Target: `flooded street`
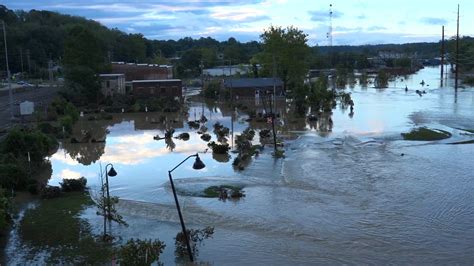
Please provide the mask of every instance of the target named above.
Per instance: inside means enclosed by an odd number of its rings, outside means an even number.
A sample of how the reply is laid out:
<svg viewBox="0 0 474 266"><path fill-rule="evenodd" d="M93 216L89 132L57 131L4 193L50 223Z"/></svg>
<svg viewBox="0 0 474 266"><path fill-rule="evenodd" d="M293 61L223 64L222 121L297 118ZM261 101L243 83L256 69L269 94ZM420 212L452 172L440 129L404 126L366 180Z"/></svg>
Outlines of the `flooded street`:
<svg viewBox="0 0 474 266"><path fill-rule="evenodd" d="M265 123L247 122L247 110L241 108L234 111L225 103L204 103L191 98L188 111L177 114L142 113L118 114L111 121L78 121L76 131L89 130L94 138L107 141L87 144L63 143L57 153L50 158L53 173L49 183L56 186L64 178L86 177L92 191L98 191L100 165L113 164L118 175L110 179L110 193L121 198L118 208L130 227L113 226L113 232L125 241L130 238L158 238L167 244L160 261L167 265L177 264L174 253L174 238L180 229L167 172L189 155L197 152L207 167L198 171L192 170L192 159L172 173L188 229L215 226L215 235L199 248L198 261L215 265L251 265L340 264L449 264L474 264L474 144L453 145L449 143L474 140L474 118L474 88L460 88L456 94L449 79L447 87L439 88L439 68L426 68L409 77L392 81L386 89L365 88L357 86L348 89L355 104L354 114L337 106L332 115L332 128L292 117L284 100L277 103L280 116L278 123L279 134L285 137L285 159L273 159L272 147L265 147L244 171L235 170L231 163L237 154L229 153L230 157L214 156L196 130L189 128L187 122L198 119L203 113L209 120L206 124L212 140L216 140L212 125L218 122L231 129L230 145L235 136L250 126L257 130L270 127ZM206 187L226 184L244 186L245 197L238 201L224 201L199 196ZM400 134L420 125L451 132L452 137L438 141L405 141ZM6 251L9 263L22 264L31 261L16 250L23 245L17 235L10 240ZM87 208L81 217L88 221L94 233L101 234L102 218L96 215L94 208ZM174 137L184 132L190 133L190 140L153 140L154 135L164 136L164 129L171 126L176 130ZM421 96L415 93L416 89L427 91ZM423 79L426 83L423 88L420 83ZM262 106L249 105L250 109ZM258 133L253 142L258 143Z"/></svg>

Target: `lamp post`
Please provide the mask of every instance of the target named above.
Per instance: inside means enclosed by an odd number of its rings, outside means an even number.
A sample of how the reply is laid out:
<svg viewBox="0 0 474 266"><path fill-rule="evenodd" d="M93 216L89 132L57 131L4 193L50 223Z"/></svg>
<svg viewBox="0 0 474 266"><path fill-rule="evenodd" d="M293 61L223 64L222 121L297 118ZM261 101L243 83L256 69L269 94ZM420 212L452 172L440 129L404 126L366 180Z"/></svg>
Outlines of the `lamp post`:
<svg viewBox="0 0 474 266"><path fill-rule="evenodd" d="M7 78L9 90L9 94L10 110L11 119L12 121L14 117L13 110L13 100L11 82L11 77L9 67L8 53L7 46L6 32L5 23L3 20L0 20L1 23L3 28L4 41L5 49L6 68L7 74Z"/></svg>
<svg viewBox="0 0 474 266"><path fill-rule="evenodd" d="M200 159L198 153L191 155L186 158L176 166L172 169L168 171L169 177L169 179L171 186L175 202L179 217L183 234L186 241L187 249L189 256L191 262L194 261L192 252L188 236L182 215L174 184L171 173L177 168L190 158L192 157L196 157L196 159L193 165L193 169L198 170L202 169L206 166L205 165Z"/></svg>
<svg viewBox="0 0 474 266"><path fill-rule="evenodd" d="M103 238L105 242L107 239L107 220L110 219L111 215L110 208L110 198L109 187L108 176L112 177L117 175L117 173L111 163L110 163L105 166L105 175L106 179L105 184L106 196L105 198L104 191L104 184L102 184L102 199L103 203L102 210L104 218L103 225L103 229L104 233ZM107 169L108 166L112 166L108 172ZM101 179L103 183L103 175L101 172Z"/></svg>
<svg viewBox="0 0 474 266"><path fill-rule="evenodd" d="M107 215L110 220L111 213L110 208L111 208L110 201L109 185L108 176L109 176L113 177L117 175L117 173L111 163L110 163L105 166L106 181L106 185L107 203ZM108 171L107 172L107 167L110 166L111 166L110 170Z"/></svg>

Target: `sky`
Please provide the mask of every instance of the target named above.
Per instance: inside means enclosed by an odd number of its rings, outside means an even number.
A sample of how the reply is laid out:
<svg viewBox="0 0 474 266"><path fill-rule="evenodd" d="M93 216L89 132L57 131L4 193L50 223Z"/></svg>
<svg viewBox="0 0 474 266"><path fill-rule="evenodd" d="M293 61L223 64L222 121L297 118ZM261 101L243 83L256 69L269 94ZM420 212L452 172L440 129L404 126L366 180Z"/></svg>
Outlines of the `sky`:
<svg viewBox="0 0 474 266"><path fill-rule="evenodd" d="M332 45L352 45L438 41L441 37L441 26L445 26L446 37L454 36L456 32L456 20L457 4L460 4L460 35L474 36L474 16L470 16L474 11L474 0L449 1L431 0L400 0L396 1L374 0L341 0L337 1L323 0L163 0L150 1L130 0L78 0L74 1L66 0L3 0L2 3L10 9L36 10L47 10L84 17L95 20L110 28L117 28L128 33L140 33L150 39L179 39L185 37L197 38L210 36L221 41L233 37L242 42L257 40L264 29L270 26L294 26L304 31L308 36L308 45L329 45L327 34L330 27L329 10L332 3Z"/></svg>

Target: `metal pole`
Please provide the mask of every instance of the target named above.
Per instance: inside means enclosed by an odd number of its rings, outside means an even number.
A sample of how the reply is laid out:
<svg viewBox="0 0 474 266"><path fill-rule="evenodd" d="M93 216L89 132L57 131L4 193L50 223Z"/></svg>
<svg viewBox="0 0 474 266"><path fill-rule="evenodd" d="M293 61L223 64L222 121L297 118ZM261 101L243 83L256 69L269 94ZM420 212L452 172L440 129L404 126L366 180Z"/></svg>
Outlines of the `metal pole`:
<svg viewBox="0 0 474 266"><path fill-rule="evenodd" d="M168 171L169 175L169 179L171 186L175 202L177 208L182 230L186 243L190 261L193 262L193 260L194 262L193 255L189 241L188 235L186 229L182 215L180 208L179 202L177 196L171 173L171 171ZM184 160L186 160L191 157L189 157Z"/></svg>
<svg viewBox="0 0 474 266"><path fill-rule="evenodd" d="M9 91L10 110L11 119L13 120L14 116L13 111L13 99L11 83L11 77L9 67L8 53L7 46L6 31L5 27L5 23L3 20L1 21L3 28L4 38L5 52L6 64L7 76Z"/></svg>
<svg viewBox="0 0 474 266"><path fill-rule="evenodd" d="M110 200L109 185L108 176L107 167L112 164L108 163L105 168L106 181L106 185L107 201L107 214L109 220L111 216L111 209Z"/></svg>
<svg viewBox="0 0 474 266"><path fill-rule="evenodd" d="M455 89L457 92L458 86L458 81L459 63L458 59L459 55L459 5L458 3L457 20L457 27L456 44L456 60L455 77Z"/></svg>
<svg viewBox="0 0 474 266"><path fill-rule="evenodd" d="M444 68L444 24L442 27L442 32L441 49L441 64L440 73L441 83L441 87L443 87L443 78L444 72L443 74Z"/></svg>

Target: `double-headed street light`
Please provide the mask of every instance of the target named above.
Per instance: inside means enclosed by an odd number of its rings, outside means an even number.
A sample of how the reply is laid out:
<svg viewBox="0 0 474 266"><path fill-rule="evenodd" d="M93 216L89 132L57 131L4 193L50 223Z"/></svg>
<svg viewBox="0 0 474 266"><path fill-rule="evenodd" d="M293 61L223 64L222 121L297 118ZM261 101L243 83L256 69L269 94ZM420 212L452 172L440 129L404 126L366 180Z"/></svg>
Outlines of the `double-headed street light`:
<svg viewBox="0 0 474 266"><path fill-rule="evenodd" d="M168 171L169 175L169 179L171 186L174 198L180 221L183 235L186 241L187 249L191 263L194 260L188 236L184 222L181 211L175 188L171 173L177 168L190 158L192 157L196 157L195 161L193 165L193 169L198 170L205 168L205 164L203 163L199 157L198 153L191 155L186 158L176 166L172 169Z"/></svg>

